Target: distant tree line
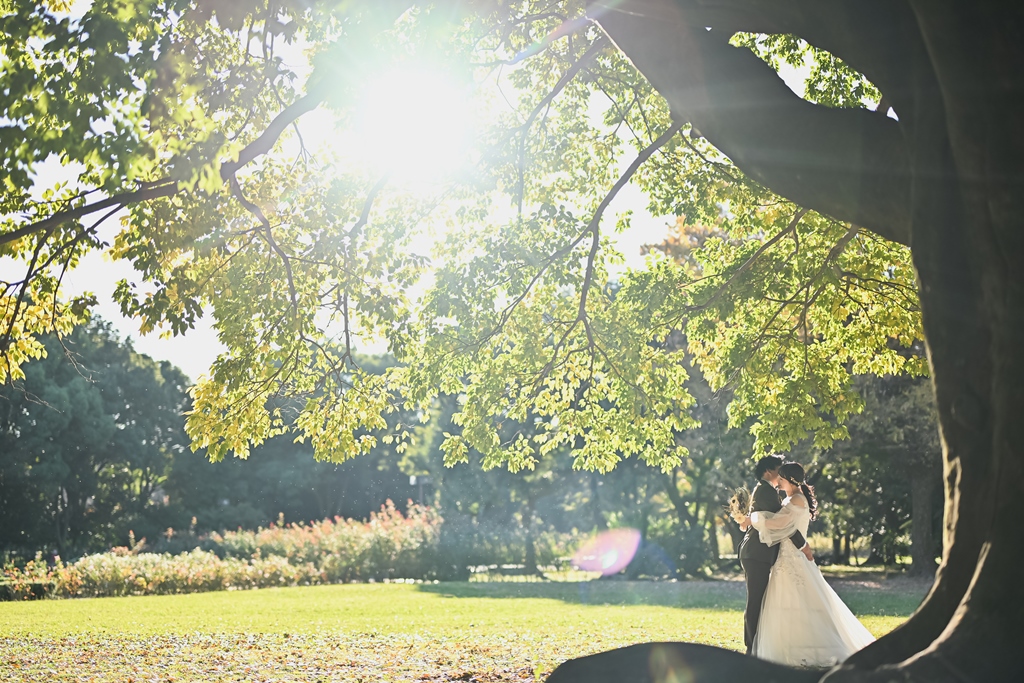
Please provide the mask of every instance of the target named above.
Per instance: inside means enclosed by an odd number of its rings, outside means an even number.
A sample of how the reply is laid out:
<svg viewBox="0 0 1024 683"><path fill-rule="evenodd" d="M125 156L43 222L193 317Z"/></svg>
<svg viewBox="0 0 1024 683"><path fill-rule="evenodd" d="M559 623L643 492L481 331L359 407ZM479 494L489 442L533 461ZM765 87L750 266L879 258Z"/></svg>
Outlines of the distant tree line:
<svg viewBox="0 0 1024 683"><path fill-rule="evenodd" d="M734 487L752 484L752 440L744 429L728 427L727 396L715 393L696 376L690 380L701 428L677 433L677 444L690 454L668 473L631 458L607 474L573 469L569 453L556 451L540 459L533 471L484 470L475 463L445 468L440 447L444 432L455 433L460 397L442 397L425 423L406 415L416 435L404 452L382 440L369 454L340 464L316 462L309 446L278 437L254 449L247 461L230 458L216 464L190 450L181 415L189 409L188 380L178 368L137 353L100 320L61 339L46 339L47 358L25 365L25 378L0 388L0 552L8 559L58 555L66 560L146 538L150 548L178 549L206 532L263 526L279 520L308 521L334 517L365 518L391 498L402 509L409 500L435 506L443 516L442 543L458 567L511 563L530 574L565 549L558 539L617 526L637 527L644 539L639 556L626 571L633 576L700 575L732 561L719 536L739 540L739 531L723 511ZM861 378L866 410L849 421L851 438L823 451L808 444L789 455L809 464L823 510L812 531L833 537L832 561L849 562L853 539L871 538L867 561L891 564L912 553L915 571L933 571L941 513L940 460L930 389L924 381L905 378ZM508 431L530 431L530 424L508 424Z"/></svg>

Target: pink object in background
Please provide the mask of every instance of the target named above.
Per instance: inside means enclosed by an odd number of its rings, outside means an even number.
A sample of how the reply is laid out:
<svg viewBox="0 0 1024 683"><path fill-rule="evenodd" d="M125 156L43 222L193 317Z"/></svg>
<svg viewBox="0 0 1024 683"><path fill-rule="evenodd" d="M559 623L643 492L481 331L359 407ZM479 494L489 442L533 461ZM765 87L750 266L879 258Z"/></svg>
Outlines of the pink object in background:
<svg viewBox="0 0 1024 683"><path fill-rule="evenodd" d="M601 532L578 549L573 558L573 565L577 568L584 571L597 571L606 576L618 573L628 565L635 555L641 540L641 535L638 530L630 528L620 528Z"/></svg>

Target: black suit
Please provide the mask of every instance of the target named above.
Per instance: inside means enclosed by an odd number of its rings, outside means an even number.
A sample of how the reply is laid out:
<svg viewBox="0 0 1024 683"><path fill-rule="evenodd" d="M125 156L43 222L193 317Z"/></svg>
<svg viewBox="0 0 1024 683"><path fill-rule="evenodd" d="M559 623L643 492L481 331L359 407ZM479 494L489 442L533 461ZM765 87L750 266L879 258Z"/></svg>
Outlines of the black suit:
<svg viewBox="0 0 1024 683"><path fill-rule="evenodd" d="M750 654L757 628L763 599L767 587L771 569L778 555L779 546L769 546L761 542L758 531L751 526L746 532L739 548L738 556L745 575L747 598L744 615L744 638L747 654ZM782 508L779 494L775 488L763 481L759 481L753 491L751 498L750 511L777 512ZM797 531L790 539L799 549L805 545L805 538Z"/></svg>

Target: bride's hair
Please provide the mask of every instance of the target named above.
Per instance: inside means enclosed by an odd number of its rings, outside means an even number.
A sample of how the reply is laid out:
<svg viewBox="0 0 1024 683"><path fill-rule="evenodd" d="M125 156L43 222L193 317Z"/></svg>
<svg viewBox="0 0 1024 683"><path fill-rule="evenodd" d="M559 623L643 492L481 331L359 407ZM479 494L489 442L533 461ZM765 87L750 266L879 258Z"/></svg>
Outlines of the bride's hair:
<svg viewBox="0 0 1024 683"><path fill-rule="evenodd" d="M816 519L817 504L813 487L806 483L804 467L796 462L785 462L779 469L779 476L785 479L800 489L807 500L811 520Z"/></svg>

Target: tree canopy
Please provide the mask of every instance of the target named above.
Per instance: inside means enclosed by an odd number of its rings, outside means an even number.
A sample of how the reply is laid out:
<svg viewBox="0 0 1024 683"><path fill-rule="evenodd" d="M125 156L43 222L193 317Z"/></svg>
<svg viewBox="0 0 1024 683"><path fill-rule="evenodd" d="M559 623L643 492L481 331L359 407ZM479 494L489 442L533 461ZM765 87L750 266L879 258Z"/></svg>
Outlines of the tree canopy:
<svg viewBox="0 0 1024 683"><path fill-rule="evenodd" d="M257 5L169 2L110 5L98 2L80 18L60 17L60 5L15 4L7 15L7 134L28 142L8 156L6 252L27 264L25 279L8 283L6 373L17 378L23 360L41 351L32 334L80 321L87 301L65 302L55 295L63 270L88 249L104 248L136 265L143 281L121 283L115 293L124 313L141 319L141 329L184 333L201 314L210 315L227 350L194 389L189 434L215 460L285 432L310 441L318 458L340 461L367 451L378 438L403 440L410 432L393 413L401 406L425 412L439 391L464 396L458 426L444 442L449 464L465 459L469 447L485 453L484 465L526 469L551 450L570 446L577 466L607 472L623 457L635 456L667 469L680 462L674 432L695 426L685 385L691 361L664 340L685 327L695 358L716 389L734 384L733 424L755 419L759 450L784 449L812 432L822 445L845 435L843 420L861 407L851 374L923 371L922 363L900 350L922 337L907 249L784 200L747 177L687 123L673 122L667 103L583 15L583 3L518 3L477 13L383 3ZM389 171L311 158L289 123L318 105L351 123L364 83L411 58L458 71L468 82L495 79L514 94L479 130L470 164L419 193L389 180ZM630 219L603 215L611 197L633 178L648 192L653 211L719 227L689 265L655 258L645 270L622 273L608 236ZM873 107L874 88L843 63L800 42L776 42L738 35L766 59L809 64L808 93L830 106ZM383 339L402 365L379 376L360 367L351 350L359 337ZM34 168L52 155L77 172L77 180L33 200L29 193ZM124 206L129 210L108 246L93 218ZM309 55L308 77L278 53L289 47ZM501 430L505 420L539 424L531 436ZM281 412L270 399L303 398L301 410ZM429 254L416 246L433 233ZM74 97L52 98L69 84Z"/></svg>

